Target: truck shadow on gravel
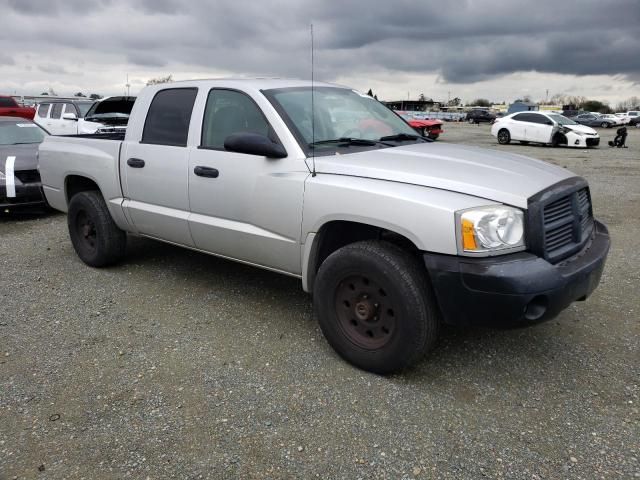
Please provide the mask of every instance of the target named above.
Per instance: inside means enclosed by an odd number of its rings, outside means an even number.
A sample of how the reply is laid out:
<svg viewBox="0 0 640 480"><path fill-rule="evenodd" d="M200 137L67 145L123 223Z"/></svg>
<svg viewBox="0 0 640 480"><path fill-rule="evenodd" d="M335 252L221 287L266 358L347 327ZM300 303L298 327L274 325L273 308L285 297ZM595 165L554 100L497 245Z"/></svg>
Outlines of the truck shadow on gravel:
<svg viewBox="0 0 640 480"><path fill-rule="evenodd" d="M149 276L163 277L169 291L176 286L202 292L204 296L213 294L218 298L228 298L232 303L245 305L243 313L258 327L272 328L285 334L306 335L323 341L310 344L322 350L321 354L331 356L325 360L334 368L346 365L324 340L312 313L312 297L301 290L300 280L202 253L143 238L130 237L126 256L121 266L149 272ZM480 327L443 327L436 348L419 364L401 374L387 377L392 382L419 384L425 386L458 381L462 378L492 383L514 376L533 381L558 364L577 369L584 364L584 348L574 345L571 339L557 333L571 327L573 312L564 312L559 318L546 323L525 328L510 330ZM182 291L177 289L168 294L180 296ZM229 337L230 342L242 340ZM206 308L206 302L199 307Z"/></svg>

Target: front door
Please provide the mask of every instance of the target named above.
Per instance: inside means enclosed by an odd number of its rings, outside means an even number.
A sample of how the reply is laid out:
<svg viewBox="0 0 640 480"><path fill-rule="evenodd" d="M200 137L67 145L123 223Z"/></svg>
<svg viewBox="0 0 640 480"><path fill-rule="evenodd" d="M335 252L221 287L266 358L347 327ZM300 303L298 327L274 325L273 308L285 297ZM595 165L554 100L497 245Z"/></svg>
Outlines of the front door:
<svg viewBox="0 0 640 480"><path fill-rule="evenodd" d="M252 132L268 136L274 141L278 141L261 110L247 94L233 90L213 89L208 96L204 116L200 146L192 150L189 160L189 192L191 209L190 228L196 247L212 253L294 274L300 274L301 257L300 236L304 182L309 173L304 162L289 158L271 159L261 156L229 152L224 149L224 139L233 133Z"/></svg>
<svg viewBox="0 0 640 480"><path fill-rule="evenodd" d="M528 141L540 143L550 143L554 126L552 120L541 114L530 113L525 129L526 134L526 138Z"/></svg>
<svg viewBox="0 0 640 480"><path fill-rule="evenodd" d="M188 182L189 151L187 141L192 110L197 93L197 88L169 88L157 92L151 103L145 123L141 141L127 141L123 143L120 158L120 168L122 173L125 198L124 207L139 233L186 246L193 246L188 224L189 209Z"/></svg>

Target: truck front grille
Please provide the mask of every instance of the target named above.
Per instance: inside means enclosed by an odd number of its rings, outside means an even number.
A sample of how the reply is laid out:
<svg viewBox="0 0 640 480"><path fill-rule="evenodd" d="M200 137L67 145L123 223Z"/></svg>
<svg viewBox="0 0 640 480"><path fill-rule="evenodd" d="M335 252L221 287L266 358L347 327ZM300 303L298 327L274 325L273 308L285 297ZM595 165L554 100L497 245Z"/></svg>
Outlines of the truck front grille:
<svg viewBox="0 0 640 480"><path fill-rule="evenodd" d="M579 252L592 236L594 229L594 222L589 189L584 180L580 179L568 183L565 189L560 185L552 186L548 192L543 192L530 201L529 208L529 235L531 250L553 263L559 262Z"/></svg>

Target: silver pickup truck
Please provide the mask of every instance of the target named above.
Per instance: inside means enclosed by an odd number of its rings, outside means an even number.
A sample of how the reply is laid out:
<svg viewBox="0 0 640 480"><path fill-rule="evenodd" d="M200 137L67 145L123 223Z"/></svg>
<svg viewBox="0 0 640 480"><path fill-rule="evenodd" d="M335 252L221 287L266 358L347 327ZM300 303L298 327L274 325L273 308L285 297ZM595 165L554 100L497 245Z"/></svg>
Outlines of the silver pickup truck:
<svg viewBox="0 0 640 480"><path fill-rule="evenodd" d="M77 253L85 263L96 268L112 264L124 257L127 234L140 235L300 278L304 290L313 294L314 309L327 340L343 358L363 369L380 373L394 372L413 364L433 347L441 323L461 325L492 324L523 326L552 318L574 301L585 299L598 285L610 244L607 228L594 219L588 183L567 170L527 157L476 148L435 143L420 136L397 115L372 98L346 87L289 80L195 80L147 87L135 102L125 136L47 137L39 149L39 169L49 206L68 213L69 236Z"/></svg>

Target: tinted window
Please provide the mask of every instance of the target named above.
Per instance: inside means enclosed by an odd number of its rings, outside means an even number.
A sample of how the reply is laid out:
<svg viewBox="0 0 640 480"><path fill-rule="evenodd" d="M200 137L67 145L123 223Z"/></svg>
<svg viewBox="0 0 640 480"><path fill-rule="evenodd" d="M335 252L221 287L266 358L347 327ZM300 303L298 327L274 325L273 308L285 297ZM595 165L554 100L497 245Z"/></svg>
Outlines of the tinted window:
<svg viewBox="0 0 640 480"><path fill-rule="evenodd" d="M45 118L47 117L47 115L49 108L50 104L45 104L40 104L38 108L38 117Z"/></svg>
<svg viewBox="0 0 640 480"><path fill-rule="evenodd" d="M64 104L60 103L54 103L51 110L50 117L52 119L60 119L61 117L62 111Z"/></svg>
<svg viewBox="0 0 640 480"><path fill-rule="evenodd" d="M545 124L550 121L546 116L537 114L529 114L530 118L529 122L534 123L541 124Z"/></svg>
<svg viewBox="0 0 640 480"><path fill-rule="evenodd" d="M269 136L269 126L260 109L247 94L229 90L212 90L209 94L206 106L202 132L202 146L211 148L224 149L224 141L230 134L248 132Z"/></svg>
<svg viewBox="0 0 640 480"><path fill-rule="evenodd" d="M191 115L197 92L197 88L179 88L159 91L155 96L149 108L142 136L142 143L176 146L186 146Z"/></svg>
<svg viewBox="0 0 640 480"><path fill-rule="evenodd" d="M0 107L16 107L17 105L15 101L11 98L0 98Z"/></svg>
<svg viewBox="0 0 640 480"><path fill-rule="evenodd" d="M529 114L523 113L522 113L515 115L512 120L527 122L529 121L528 116L529 118Z"/></svg>

